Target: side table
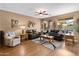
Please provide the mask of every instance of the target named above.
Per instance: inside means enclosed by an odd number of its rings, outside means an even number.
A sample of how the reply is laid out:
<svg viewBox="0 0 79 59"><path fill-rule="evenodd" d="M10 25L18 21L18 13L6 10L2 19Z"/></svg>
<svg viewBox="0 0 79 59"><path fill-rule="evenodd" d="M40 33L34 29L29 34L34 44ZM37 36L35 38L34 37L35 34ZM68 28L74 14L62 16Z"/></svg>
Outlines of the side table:
<svg viewBox="0 0 79 59"><path fill-rule="evenodd" d="M27 39L25 32L24 34L20 34L20 37L21 41L25 41L23 40Z"/></svg>

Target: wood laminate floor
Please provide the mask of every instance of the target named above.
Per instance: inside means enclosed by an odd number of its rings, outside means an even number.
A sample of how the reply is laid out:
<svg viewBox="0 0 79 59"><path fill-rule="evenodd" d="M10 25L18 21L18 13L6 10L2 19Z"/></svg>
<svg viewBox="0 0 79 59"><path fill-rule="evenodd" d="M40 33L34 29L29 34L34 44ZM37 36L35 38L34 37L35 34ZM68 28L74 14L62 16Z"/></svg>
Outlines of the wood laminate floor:
<svg viewBox="0 0 79 59"><path fill-rule="evenodd" d="M19 45L15 47L6 47L0 46L0 56L68 56L79 55L79 45L76 45L72 47L73 46L66 46L61 49L57 50L52 50L47 48L42 45L36 43L30 40L26 41L23 42Z"/></svg>

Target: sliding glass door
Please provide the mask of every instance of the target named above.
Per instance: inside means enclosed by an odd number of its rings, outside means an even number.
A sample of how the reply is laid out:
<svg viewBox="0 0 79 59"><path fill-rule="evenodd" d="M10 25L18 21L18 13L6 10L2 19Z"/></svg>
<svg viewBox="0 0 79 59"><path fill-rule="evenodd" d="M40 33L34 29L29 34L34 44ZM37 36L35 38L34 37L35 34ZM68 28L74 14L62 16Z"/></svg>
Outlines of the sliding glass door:
<svg viewBox="0 0 79 59"><path fill-rule="evenodd" d="M64 19L57 21L57 25L59 30L61 30L65 33L69 33L72 34L73 32L73 26L74 22L73 18L67 18L65 19Z"/></svg>

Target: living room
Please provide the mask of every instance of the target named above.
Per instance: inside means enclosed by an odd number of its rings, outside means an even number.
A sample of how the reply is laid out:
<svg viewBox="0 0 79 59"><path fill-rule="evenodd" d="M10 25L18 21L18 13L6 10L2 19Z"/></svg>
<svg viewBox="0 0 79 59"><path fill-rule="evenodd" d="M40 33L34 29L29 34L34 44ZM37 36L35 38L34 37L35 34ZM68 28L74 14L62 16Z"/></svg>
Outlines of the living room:
<svg viewBox="0 0 79 59"><path fill-rule="evenodd" d="M7 3L3 3L1 4L0 2L0 38L1 36L0 41L0 55L7 56L48 56L46 55L51 56L68 56L79 55L78 48L79 48L78 43L79 45L79 41L78 38L79 40L78 34L79 36L78 32L79 32L78 26L79 22L79 7L78 9L79 4L61 3L62 4L56 3L57 4L51 3L28 3L30 4L24 3L25 4L21 3L10 3L12 4ZM67 39L69 40L66 40Z"/></svg>

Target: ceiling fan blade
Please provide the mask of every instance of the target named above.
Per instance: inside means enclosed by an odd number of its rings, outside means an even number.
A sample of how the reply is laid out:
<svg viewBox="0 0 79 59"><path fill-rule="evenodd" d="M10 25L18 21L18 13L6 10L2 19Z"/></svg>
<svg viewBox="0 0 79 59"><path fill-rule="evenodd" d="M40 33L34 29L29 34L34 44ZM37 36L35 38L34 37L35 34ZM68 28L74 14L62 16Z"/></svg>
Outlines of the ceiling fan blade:
<svg viewBox="0 0 79 59"><path fill-rule="evenodd" d="M42 11L45 13L47 11Z"/></svg>
<svg viewBox="0 0 79 59"><path fill-rule="evenodd" d="M44 15L48 15L46 12Z"/></svg>
<svg viewBox="0 0 79 59"><path fill-rule="evenodd" d="M35 15L40 15L37 13L35 13Z"/></svg>
<svg viewBox="0 0 79 59"><path fill-rule="evenodd" d="M34 13L38 13L40 12L36 12Z"/></svg>

